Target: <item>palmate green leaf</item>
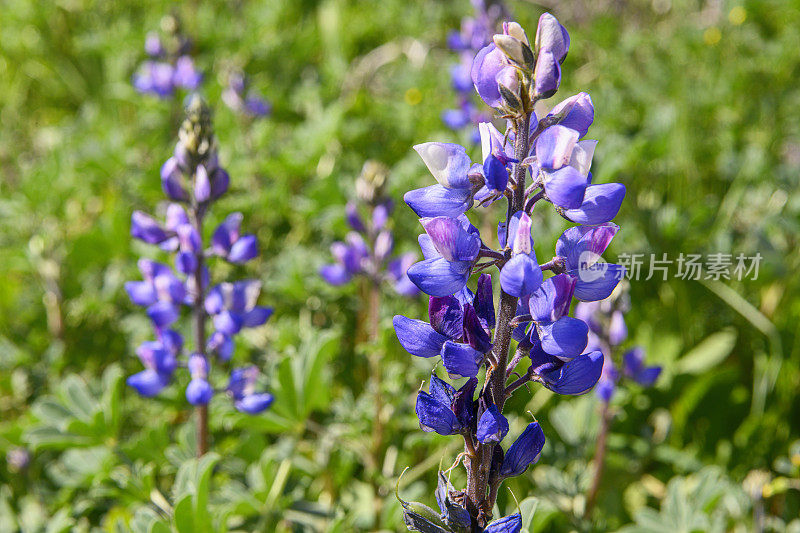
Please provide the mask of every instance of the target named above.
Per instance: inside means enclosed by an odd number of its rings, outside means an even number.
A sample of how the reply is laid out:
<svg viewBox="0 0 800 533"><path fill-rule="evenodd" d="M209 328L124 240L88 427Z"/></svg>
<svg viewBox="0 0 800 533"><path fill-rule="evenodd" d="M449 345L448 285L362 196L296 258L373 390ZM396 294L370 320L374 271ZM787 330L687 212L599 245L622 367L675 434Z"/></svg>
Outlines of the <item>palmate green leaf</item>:
<svg viewBox="0 0 800 533"><path fill-rule="evenodd" d="M717 366L730 354L734 347L737 339L737 334L735 330L731 328L727 328L707 337L677 361L676 366L678 372L690 374L700 374L709 370Z"/></svg>
<svg viewBox="0 0 800 533"><path fill-rule="evenodd" d="M75 417L84 422L89 423L93 423L95 413L99 411L100 405L91 394L85 381L76 375L68 375L61 384L61 394L65 402L65 407L70 410Z"/></svg>

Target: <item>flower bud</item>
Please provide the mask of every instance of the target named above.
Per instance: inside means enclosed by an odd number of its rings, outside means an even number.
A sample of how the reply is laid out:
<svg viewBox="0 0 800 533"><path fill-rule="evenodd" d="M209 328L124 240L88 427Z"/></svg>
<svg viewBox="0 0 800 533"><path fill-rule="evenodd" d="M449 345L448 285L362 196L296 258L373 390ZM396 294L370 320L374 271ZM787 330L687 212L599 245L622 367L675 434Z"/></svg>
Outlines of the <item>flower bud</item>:
<svg viewBox="0 0 800 533"><path fill-rule="evenodd" d="M492 38L495 44L505 55L511 62L524 69L532 71L534 67L534 56L529 46L518 39L509 35L497 34Z"/></svg>
<svg viewBox="0 0 800 533"><path fill-rule="evenodd" d="M543 98L549 98L557 91L560 85L561 77L561 72L560 65L553 53L548 50L544 50L539 53L534 74L535 80L535 92L538 97Z"/></svg>
<svg viewBox="0 0 800 533"><path fill-rule="evenodd" d="M539 20L535 41L536 52L540 54L545 50L550 51L559 63L563 63L569 49L570 39L568 32L558 21L555 17L548 13L544 13Z"/></svg>

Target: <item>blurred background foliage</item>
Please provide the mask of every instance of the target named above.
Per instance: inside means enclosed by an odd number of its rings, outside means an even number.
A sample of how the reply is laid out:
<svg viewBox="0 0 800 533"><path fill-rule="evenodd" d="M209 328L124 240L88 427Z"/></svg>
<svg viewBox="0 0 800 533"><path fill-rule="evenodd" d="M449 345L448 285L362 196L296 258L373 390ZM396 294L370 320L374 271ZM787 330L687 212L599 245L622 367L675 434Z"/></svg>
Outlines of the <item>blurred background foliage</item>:
<svg viewBox="0 0 800 533"><path fill-rule="evenodd" d="M439 113L455 104L448 71L456 56L445 48L446 35L472 10L468 2L357 1L353 0L138 2L1 0L0 49L0 450L8 459L0 468L0 531L339 531L403 528L392 490L404 466L401 495L431 504L436 468L455 458L457 442L418 430L412 402L427 369L400 349L390 328L391 315L423 316L426 305L385 294L380 340L364 342L362 288L333 289L319 279L315 270L329 258L328 245L347 231L342 210L365 159L378 159L392 168L389 191L398 203L393 222L400 251L416 249L416 218L400 201L403 192L431 181L410 146L429 140L469 141L443 127ZM558 399L543 389L517 395L509 405L513 434L523 428L529 409L542 421L548 442L539 465L509 485L521 502L532 530L719 531L800 530L800 430L800 276L800 85L800 2L776 0L608 0L538 3L514 0L507 7L531 34L542 11L552 10L573 36L560 96L587 90L597 109L590 137L600 139L592 172L598 182L619 181L629 188L611 254L741 253L764 256L757 280L687 280L655 277L631 283L630 339L666 368L655 390L628 389L616 397L608 463L592 525L582 518L598 421L595 397ZM261 258L245 270L265 283L263 301L277 309L273 321L246 334L234 357L263 367L276 400L272 411L257 417L240 416L222 400L211 404L214 453L198 461L180 385L157 400L142 400L125 387L123 377L139 369L132 349L150 333L145 318L130 305L121 284L137 277L135 259L143 249L129 238L130 213L161 201L158 168L171 152L181 111L181 98L162 100L136 94L129 79L144 57L143 40L173 10L194 42L194 58L207 77L202 90L214 107L221 160L232 176L232 191L217 211L242 210L262 245ZM221 104L222 72L241 67L275 106L271 119L243 120ZM368 443L373 427L370 386L385 393L386 444L374 457ZM555 216L537 221L537 254L547 257L565 222ZM378 350L383 359L384 382L369 384L365 353ZM517 508L507 491L500 499L501 512Z"/></svg>

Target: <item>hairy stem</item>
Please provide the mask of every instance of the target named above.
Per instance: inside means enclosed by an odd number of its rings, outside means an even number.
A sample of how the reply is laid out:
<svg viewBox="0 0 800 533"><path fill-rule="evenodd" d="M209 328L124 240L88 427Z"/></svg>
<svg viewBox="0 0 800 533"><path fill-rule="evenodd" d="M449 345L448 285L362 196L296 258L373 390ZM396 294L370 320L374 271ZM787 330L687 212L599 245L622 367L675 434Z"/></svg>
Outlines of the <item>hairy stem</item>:
<svg viewBox="0 0 800 533"><path fill-rule="evenodd" d="M194 273L194 279L196 293L192 308L193 320L193 329L196 352L206 358L206 316L204 306L203 272L204 264L203 252L199 252L197 256L197 267ZM195 408L197 421L196 428L197 456L202 457L208 450L208 405L200 405ZM196 205L192 211L192 222L199 235L202 237L202 229L203 215L202 208Z"/></svg>
<svg viewBox="0 0 800 533"><path fill-rule="evenodd" d="M611 421L613 417L607 402L603 402L603 406L601 416L601 426L598 436L594 459L595 470L591 485L587 494L584 518L588 518L590 515L596 500L603 473L606 451L606 443Z"/></svg>

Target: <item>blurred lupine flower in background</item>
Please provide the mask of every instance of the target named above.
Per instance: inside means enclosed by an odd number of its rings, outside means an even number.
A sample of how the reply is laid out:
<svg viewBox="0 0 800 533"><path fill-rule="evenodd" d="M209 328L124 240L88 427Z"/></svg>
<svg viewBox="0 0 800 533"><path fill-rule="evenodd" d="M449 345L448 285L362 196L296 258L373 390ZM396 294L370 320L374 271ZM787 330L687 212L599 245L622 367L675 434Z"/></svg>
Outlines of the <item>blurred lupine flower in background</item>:
<svg viewBox="0 0 800 533"><path fill-rule="evenodd" d="M134 304L146 307L156 338L139 346L136 352L146 369L129 377L127 383L144 397L156 396L172 382L178 368L187 368L191 377L185 392L188 403L205 407L218 389L212 387L210 357L215 355L223 369L233 356L235 337L243 328L261 326L272 314L272 309L256 305L262 285L256 280L221 282L211 286L211 275L207 263L215 255L233 264L242 264L256 257L258 253L255 236L241 234L242 214L236 213L228 216L214 231L209 244L204 241L204 221L214 202L228 190L229 176L219 164L209 109L199 96L193 95L189 100L174 154L161 168L162 187L169 200L163 224L153 217L140 211L133 212L131 233L134 237L174 255L174 267L143 258L138 263L144 280L127 282L125 288ZM254 392L258 373L254 366L243 369L231 369L230 382L225 390L238 410L252 414L262 411L271 404L271 395ZM193 347L189 349L177 329L171 329L180 319L184 306L191 310ZM207 336L206 327L210 317L215 330ZM198 451L204 451L201 439Z"/></svg>
<svg viewBox="0 0 800 533"><path fill-rule="evenodd" d="M392 256L394 241L392 233L387 225L394 203L383 195L389 169L374 160L366 162L356 183L358 202L350 202L346 205L345 212L347 222L352 231L346 235L344 242L338 241L333 243L331 250L335 262L321 267L319 273L326 282L336 286L347 283L356 276L363 275L377 285L388 282L398 294L405 296L415 296L420 292L406 275L406 271L417 259L416 253L408 253L397 256Z"/></svg>
<svg viewBox="0 0 800 533"><path fill-rule="evenodd" d="M183 89L190 91L197 89L202 81L202 74L196 69L191 54L192 43L181 31L179 19L174 15L166 15L161 22L163 37L157 32L149 32L145 41L145 52L150 58L142 63L133 76L132 81L136 90L145 94L150 94L163 98L172 97L177 89Z"/></svg>
<svg viewBox="0 0 800 533"><path fill-rule="evenodd" d="M471 70L474 56L479 50L491 42L492 36L497 30L501 22L509 16L502 2L489 0L471 0L475 12L473 16L463 18L460 31L451 31L447 38L448 47L459 54L459 61L450 67L452 86L457 95L458 108L445 110L442 115L443 122L450 128L457 131L469 127L473 128L473 142L477 143L480 139L477 127L482 122L488 122L492 116L485 111L480 110L474 101L474 90L471 78Z"/></svg>
<svg viewBox="0 0 800 533"><path fill-rule="evenodd" d="M227 85L222 94L222 100L231 109L248 117L257 118L265 117L271 114L272 106L269 101L249 88L249 82L245 75L240 71L235 71L228 74Z"/></svg>
<svg viewBox="0 0 800 533"><path fill-rule="evenodd" d="M411 355L440 359L450 379L469 378L459 389L432 373L428 391L418 391L416 410L422 430L445 435L461 435L465 445L454 466L463 461L468 476L465 490L437 489L441 514L417 502L403 502L408 529L425 531L520 531L521 520L518 514L491 522L499 487L505 478L520 475L538 460L546 439L542 427L534 419L504 451L500 445L511 427L502 412L505 401L516 391L534 381L561 395L585 394L599 381L604 364L603 352L590 345L588 323L569 315L572 299L590 303L608 298L624 275L624 267L604 263L600 257L620 228L609 221L617 215L625 190L619 184L592 191L590 168L596 141L582 140L595 117L591 99L584 93L566 99L539 119L533 110L536 103L555 94L561 82L561 67L569 46L569 35L551 14L541 15L533 46L519 23L503 23L503 30L475 54L469 75L480 98L507 120L507 131L502 133L489 122L480 123L481 159L474 163L462 145L434 142L414 146L438 184L408 192L403 199L419 217L424 232L418 239L425 259L408 268L408 278L430 297L428 322L397 315L393 321L398 340ZM549 202L566 221L593 224L567 228L556 243L554 257L539 264L532 235L534 209L540 201ZM509 201L498 222L499 250L491 249L466 214L474 207L488 207L503 196ZM495 307L491 276L483 272L495 266L499 269L500 303ZM479 272L475 294L468 286L471 276Z"/></svg>
<svg viewBox="0 0 800 533"><path fill-rule="evenodd" d="M644 362L645 354L641 347L635 346L623 353L621 361L615 360L614 356L620 345L627 340L628 334L624 316L630 307L629 283L625 281L618 285L610 297L602 301L592 302L580 302L575 309L575 315L589 325L589 346L604 353L605 361L602 374L595 391L599 398L604 402L609 403L622 378L630 379L643 387L650 387L654 385L662 370L660 366L646 366ZM618 371L621 366L622 372Z"/></svg>
<svg viewBox="0 0 800 533"><path fill-rule="evenodd" d="M20 447L11 447L6 454L6 461L7 467L10 472L20 472L26 469L30 462L30 454L27 449Z"/></svg>

